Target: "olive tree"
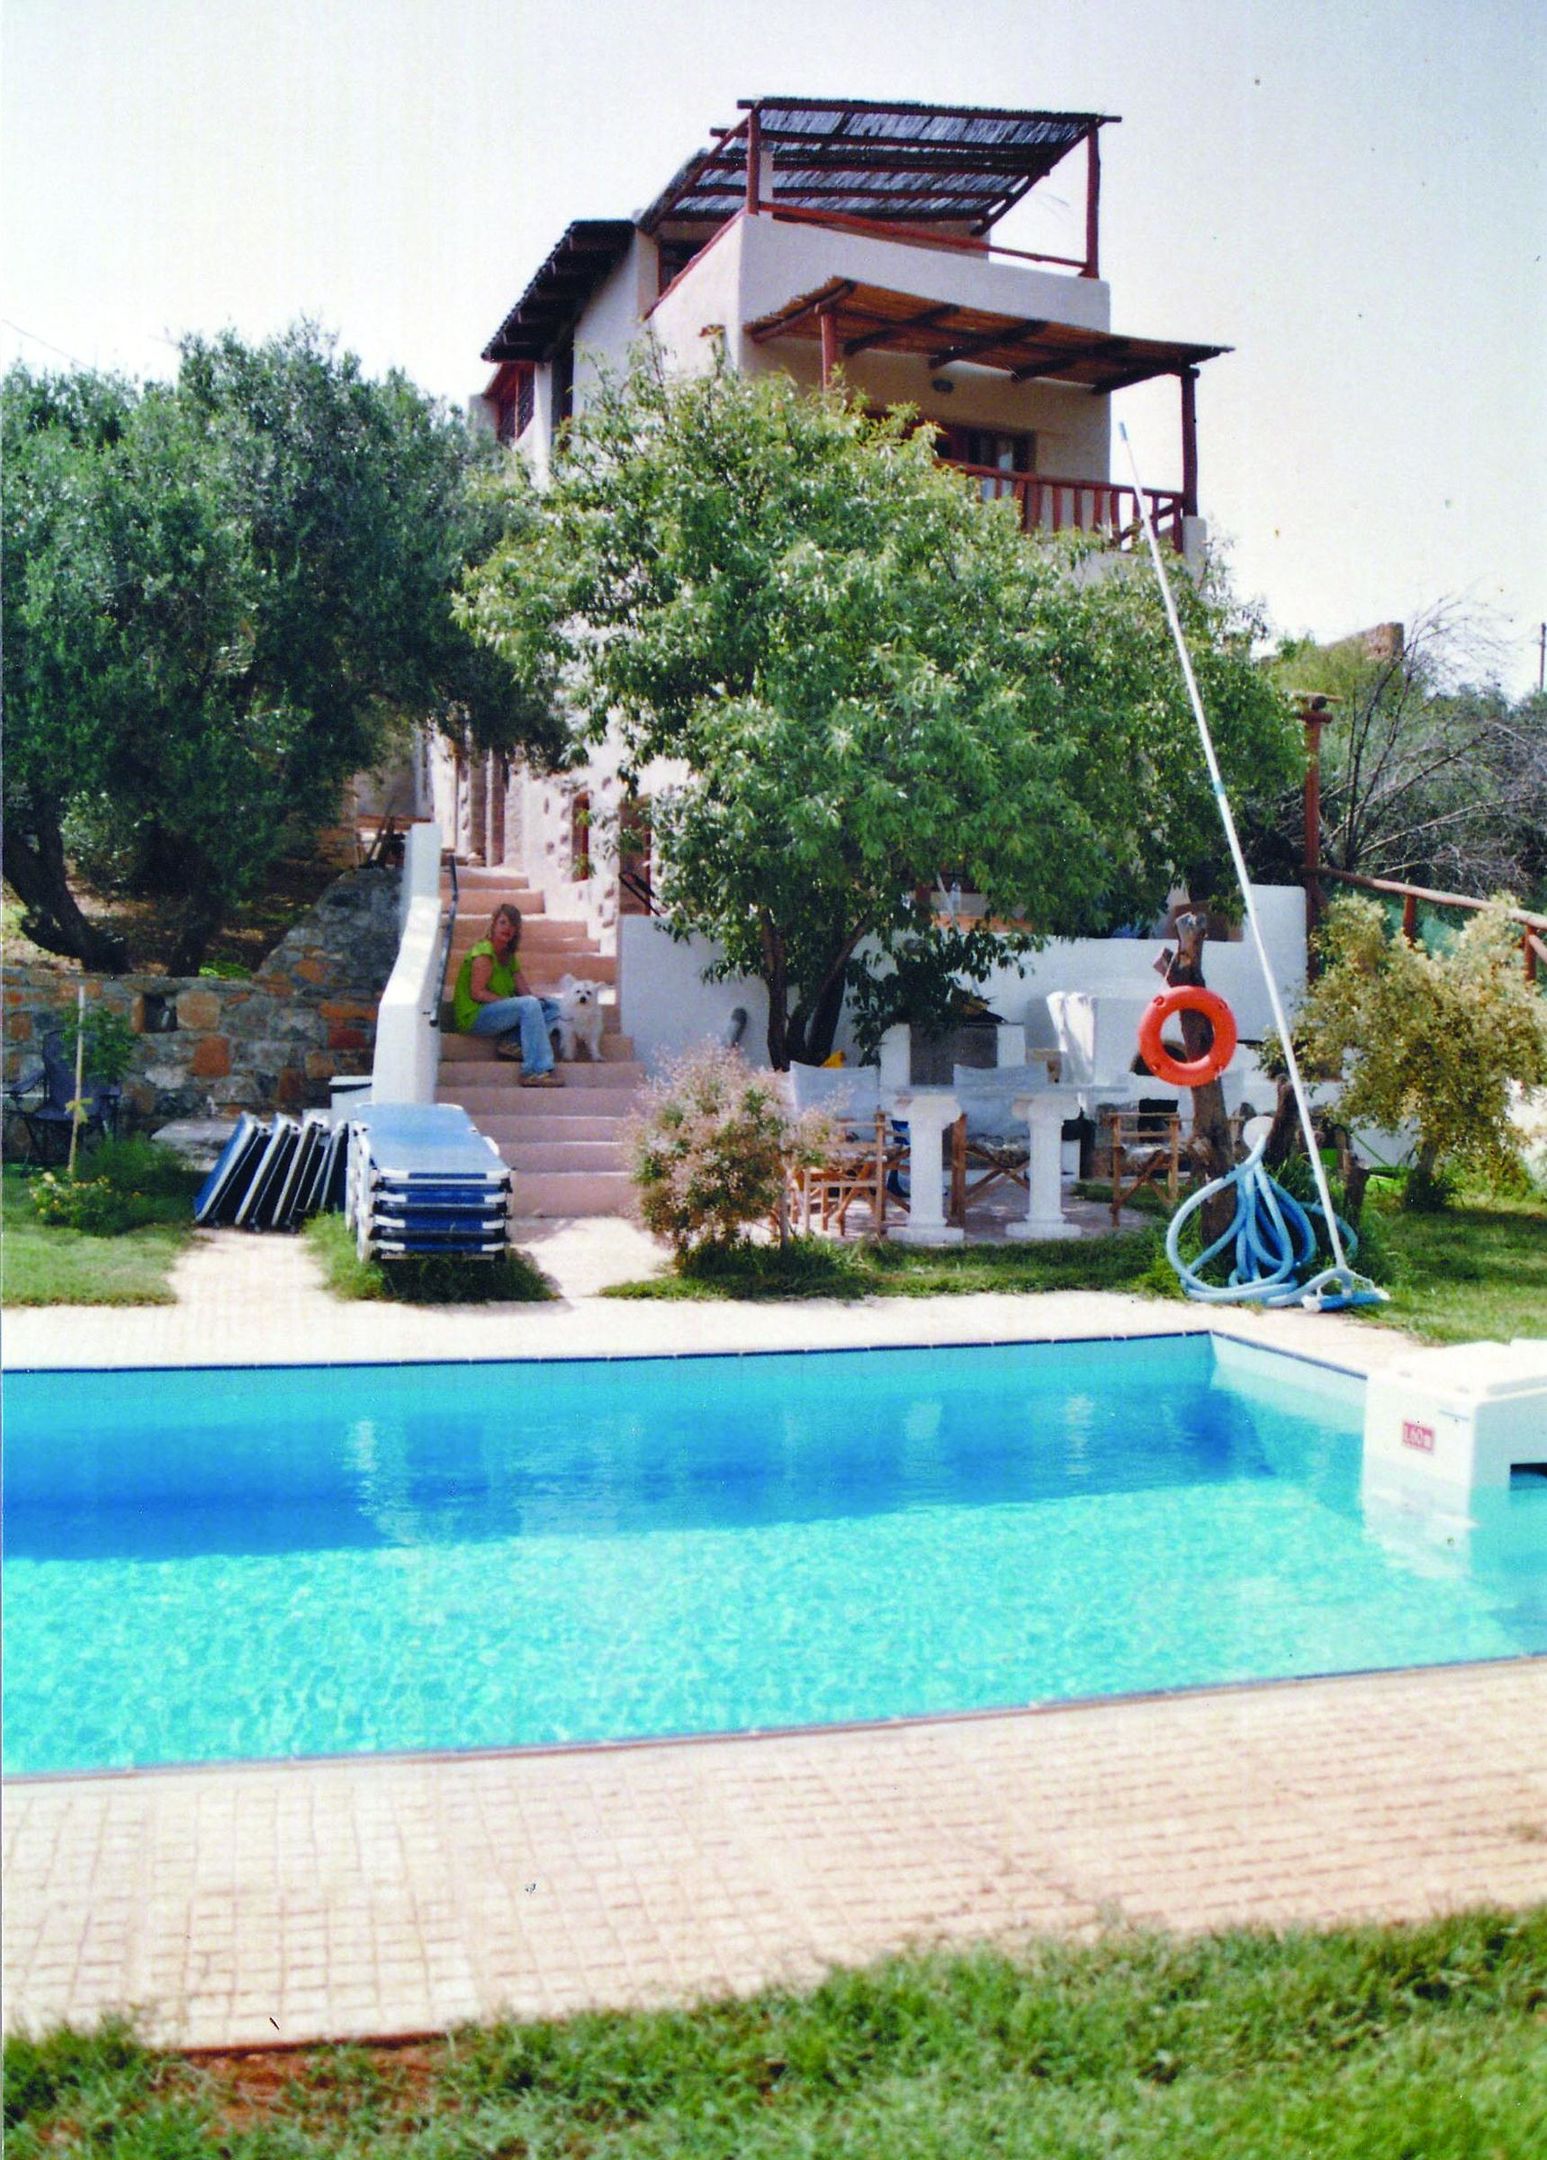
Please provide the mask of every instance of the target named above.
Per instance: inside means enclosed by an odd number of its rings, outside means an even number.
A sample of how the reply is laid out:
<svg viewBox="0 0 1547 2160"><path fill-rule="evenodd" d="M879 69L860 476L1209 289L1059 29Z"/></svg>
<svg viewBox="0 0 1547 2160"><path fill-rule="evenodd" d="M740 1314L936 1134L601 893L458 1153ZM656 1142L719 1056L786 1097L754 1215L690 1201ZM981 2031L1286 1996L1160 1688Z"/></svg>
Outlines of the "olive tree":
<svg viewBox="0 0 1547 2160"><path fill-rule="evenodd" d="M395 725L428 719L544 746L552 731L547 715L525 705L511 671L457 622L451 603L463 570L509 528L513 498L485 483L497 452L398 374L377 382L305 324L257 348L229 336L185 341L175 381L142 387L89 373L39 378L15 368L3 382L7 752L4 777L5 867L34 940L96 968L122 968L129 956L82 912L71 884L71 856L86 856L102 882L163 897L176 912L175 969L193 969L224 913L257 886L278 855L336 817L343 781L378 759Z"/></svg>

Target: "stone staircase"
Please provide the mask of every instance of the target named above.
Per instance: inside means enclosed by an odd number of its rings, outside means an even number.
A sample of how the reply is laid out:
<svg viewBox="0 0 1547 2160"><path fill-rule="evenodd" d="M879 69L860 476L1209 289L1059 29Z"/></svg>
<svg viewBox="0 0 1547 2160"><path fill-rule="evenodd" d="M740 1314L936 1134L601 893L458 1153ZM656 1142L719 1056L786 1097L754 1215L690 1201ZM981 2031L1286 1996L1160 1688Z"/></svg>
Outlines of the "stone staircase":
<svg viewBox="0 0 1547 2160"><path fill-rule="evenodd" d="M565 1062L563 1089L522 1089L518 1066L495 1059L493 1040L443 1032L436 1100L460 1104L516 1173L515 1210L524 1217L618 1216L630 1211L633 1191L618 1133L644 1076L620 1027L615 991L605 994L601 1062ZM459 896L446 983L448 993L467 950L486 935L490 913L499 902L513 902L522 913L521 969L525 980L541 991L551 990L564 973L615 985L617 959L598 951L582 923L548 917L543 896L506 871L458 866Z"/></svg>

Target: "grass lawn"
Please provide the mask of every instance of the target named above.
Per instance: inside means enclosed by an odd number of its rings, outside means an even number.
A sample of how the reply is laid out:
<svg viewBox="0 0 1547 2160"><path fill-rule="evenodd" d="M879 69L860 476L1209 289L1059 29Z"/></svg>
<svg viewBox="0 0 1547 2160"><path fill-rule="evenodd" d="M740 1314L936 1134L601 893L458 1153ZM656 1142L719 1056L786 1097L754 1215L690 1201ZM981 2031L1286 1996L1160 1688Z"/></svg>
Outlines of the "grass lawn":
<svg viewBox="0 0 1547 2160"><path fill-rule="evenodd" d="M159 1223L118 1235L98 1236L44 1224L36 1215L27 1194L27 1179L19 1169L7 1165L0 1180L0 1220L3 1224L3 1257L0 1261L0 1293L6 1306L167 1304L175 1301L168 1280L172 1266L192 1236L192 1220Z"/></svg>
<svg viewBox="0 0 1547 2160"><path fill-rule="evenodd" d="M686 2011L581 2015L561 2023L483 2027L395 2050L339 2047L198 2061L141 2050L123 2028L8 2045L5 2112L10 2160L111 2151L118 2160L171 2160L211 2152L237 2160L380 2155L386 2160L561 2154L572 2160L795 2160L972 2160L1124 2154L1135 2160L1451 2160L1532 2160L1547 2148L1547 1911L1522 1916L1474 1915L1414 1927L1284 1936L1239 1932L1201 1940L1116 1935L1092 1946L896 1959L800 1995L783 1992Z"/></svg>
<svg viewBox="0 0 1547 2160"><path fill-rule="evenodd" d="M1165 1286L1154 1274L1157 1260L1164 1269L1160 1230L1147 1228L1093 1241L961 1246L934 1250L858 1240L842 1242L814 1237L794 1238L787 1247L747 1246L726 1252L700 1251L671 1273L611 1287L603 1295L631 1299L728 1299L757 1300L931 1295L1071 1289L1130 1290Z"/></svg>
<svg viewBox="0 0 1547 2160"><path fill-rule="evenodd" d="M1547 1199L1515 1200L1492 1196L1461 1201L1437 1214L1409 1213L1389 1203L1376 1203L1382 1248L1389 1257L1391 1301L1387 1306L1360 1309L1359 1318L1410 1331L1428 1342L1446 1343L1547 1334Z"/></svg>

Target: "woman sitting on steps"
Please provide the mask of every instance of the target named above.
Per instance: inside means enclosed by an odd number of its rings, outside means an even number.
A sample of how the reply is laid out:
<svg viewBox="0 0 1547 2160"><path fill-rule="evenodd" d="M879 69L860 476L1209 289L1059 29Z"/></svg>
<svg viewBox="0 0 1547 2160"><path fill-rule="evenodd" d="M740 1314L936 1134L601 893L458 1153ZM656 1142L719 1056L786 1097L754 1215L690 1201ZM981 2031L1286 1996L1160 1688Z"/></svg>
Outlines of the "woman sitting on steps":
<svg viewBox="0 0 1547 2160"><path fill-rule="evenodd" d="M503 903L493 912L487 937L474 945L461 963L453 994L455 1026L460 1033L497 1036L496 1057L522 1061L521 1086L561 1087L564 1079L555 1068L550 1031L560 1014L557 1002L531 993L524 985L517 962L521 932L521 915L515 906Z"/></svg>

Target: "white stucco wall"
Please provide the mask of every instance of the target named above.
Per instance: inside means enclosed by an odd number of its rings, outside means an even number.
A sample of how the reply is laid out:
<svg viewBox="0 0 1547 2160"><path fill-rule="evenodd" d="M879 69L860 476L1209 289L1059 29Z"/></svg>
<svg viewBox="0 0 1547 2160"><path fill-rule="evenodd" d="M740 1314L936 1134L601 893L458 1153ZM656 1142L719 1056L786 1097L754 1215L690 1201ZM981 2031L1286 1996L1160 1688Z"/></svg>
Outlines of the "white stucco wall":
<svg viewBox="0 0 1547 2160"><path fill-rule="evenodd" d="M661 922L649 917L627 917L619 925L619 997L623 1031L633 1037L637 1056L653 1074L674 1056L703 1042L721 1040L736 1007L747 1010L748 1024L739 1046L750 1065L766 1068L767 996L761 983L741 978L706 984L702 972L713 960L718 949L703 937L676 942Z"/></svg>
<svg viewBox="0 0 1547 2160"><path fill-rule="evenodd" d="M701 939L676 944L655 920L631 918L620 924L620 1002L623 1030L635 1037L640 1058L650 1067L707 1036L718 1036L736 1005L746 1006L751 1020L742 1046L752 1064L766 1064L766 995L760 983L743 978L708 985L700 979L716 948ZM1054 1046L1058 1036L1046 1003L1050 992L1069 991L1148 1002L1163 986L1152 966L1164 940L1148 939L1056 940L1028 957L1024 976L1007 967L992 976L981 992L1003 1020L1026 1026L1028 1046ZM1306 895L1300 887L1254 886L1254 896L1280 991L1291 1013L1303 992L1306 972ZM1206 981L1232 1005L1244 1041L1258 1041L1271 1025L1271 1011L1252 944L1211 942L1205 950ZM839 1047L854 1055L846 1020L836 1038Z"/></svg>

